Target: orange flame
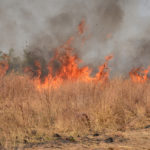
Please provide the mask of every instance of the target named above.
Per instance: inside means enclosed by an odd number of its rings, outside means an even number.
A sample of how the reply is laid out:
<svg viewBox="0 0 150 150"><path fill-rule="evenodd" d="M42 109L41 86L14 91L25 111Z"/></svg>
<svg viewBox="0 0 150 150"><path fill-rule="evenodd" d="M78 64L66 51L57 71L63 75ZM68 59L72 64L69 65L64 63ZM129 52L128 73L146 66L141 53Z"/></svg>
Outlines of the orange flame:
<svg viewBox="0 0 150 150"><path fill-rule="evenodd" d="M99 68L99 72L94 76L96 77L91 77L90 75L92 71L88 66L79 67L79 64L83 61L73 52L74 48L73 49L72 44L77 37L78 39L80 35L81 37L81 43L85 43L83 41L83 39L86 39L84 34L87 28L85 22L85 20L82 20L80 24L78 26L78 35L74 36L69 38L69 40L65 42L62 46L58 47L55 51L54 56L49 62L47 66L48 72L43 81L41 77L42 73L41 68L42 70L42 68L39 62L37 61L36 60L34 65L36 68L35 70L35 67L33 71L33 69L29 67L25 69L25 72L30 72L32 76L33 77L34 77L35 84L38 89L53 87L55 88L60 86L65 80L75 81L79 80L85 82L91 82L91 81L103 83L103 82L108 80L109 74L108 61L112 59L112 56L109 56L105 58L105 63L101 66ZM61 65L56 69L54 67L55 62L56 62Z"/></svg>
<svg viewBox="0 0 150 150"><path fill-rule="evenodd" d="M132 81L134 82L145 83L146 82L148 78L148 74L150 70L150 65L148 68L144 70L141 68L140 67L135 69L132 69L129 74Z"/></svg>
<svg viewBox="0 0 150 150"><path fill-rule="evenodd" d="M109 70L108 65L108 61L112 59L113 57L111 54L110 56L106 56L105 59L105 63L99 67L99 71L96 75L96 80L101 82L102 83L108 80L109 76Z"/></svg>
<svg viewBox="0 0 150 150"><path fill-rule="evenodd" d="M106 39L108 39L112 38L112 34L110 33L109 32L106 36Z"/></svg>
<svg viewBox="0 0 150 150"><path fill-rule="evenodd" d="M79 80L85 82L89 82L94 81L98 82L99 81L101 83L107 80L108 80L109 74L108 61L112 59L112 56L107 56L105 59L105 63L101 66L99 68L99 72L97 73L95 77L91 77L90 75L92 71L93 70L88 67L89 66L79 67L79 64L82 62L81 59L79 59L77 55L73 53L73 51L72 44L75 38L73 37L71 37L65 44L57 48L55 51L54 57L52 58L47 66L48 71L48 75L43 79L45 80L41 80L41 68L42 70L40 63L37 61L35 61L36 71L35 69L34 75L36 72L36 76L34 79L36 87L39 89L54 87L55 88L60 86L63 82L67 80L71 81L75 81ZM59 66L55 72L55 70L53 66L56 61L60 64L60 68ZM34 71L30 68L26 68L26 71L28 72L32 72Z"/></svg>
<svg viewBox="0 0 150 150"><path fill-rule="evenodd" d="M109 80L109 74L110 70L108 66L108 62L114 57L111 55L106 57L103 65L99 66L99 70L94 77L91 77L91 75L92 69L87 66L79 67L79 66L82 61L75 53L74 55L74 49L72 46L73 42L80 36L81 36L81 43L83 42L82 39L86 37L85 36L84 33L86 29L85 20L82 20L80 24L78 26L78 35L70 37L66 42L55 50L54 55L50 60L48 64L47 65L48 74L46 74L43 79L42 72L42 68L40 62L36 61L34 63L34 70L30 67L26 68L25 71L31 73L32 77L34 77L35 86L39 89L45 89L53 87L56 88L60 86L63 82L67 80L71 81L75 81L79 80L84 82L88 82L103 83ZM140 68L134 69L129 73L131 78L133 82L138 82L142 83L146 82L148 77L148 73L150 69L150 67L147 68L149 69L143 70ZM56 62L60 65L56 68L54 67Z"/></svg>
<svg viewBox="0 0 150 150"><path fill-rule="evenodd" d="M83 19L78 26L78 31L79 35L82 35L86 30L87 29L86 24L84 19Z"/></svg>
<svg viewBox="0 0 150 150"><path fill-rule="evenodd" d="M99 65L99 70L93 78L91 75L92 69L87 66L80 67L80 65L82 61L78 56L78 55L74 53L74 48L72 47L73 43L77 38L81 39L81 43L83 43L90 37L86 38L85 36L87 35L84 34L87 28L85 22L85 20L82 20L80 24L78 26L78 31L76 35L75 33L75 36L70 37L64 44L59 47L55 49L54 55L46 66L47 70L45 71L49 72L43 75L42 69L43 69L39 61L36 60L33 65L35 67L26 67L24 70L25 73L29 73L33 80L35 85L39 90L51 88L56 88L60 86L64 81L75 81L79 80L83 82L105 83L105 82L109 80L109 74L110 70L108 66L108 62L114 57L112 55L105 57L105 62L100 67ZM133 82L140 83L145 83L148 79L148 74L150 70L150 66L146 69L144 69L140 67L135 69L132 69L129 73L130 77ZM8 55L4 54L0 56L0 77L4 76L9 68L9 61ZM59 65L56 69L55 65L56 61ZM106 36L109 38L113 35L109 34Z"/></svg>

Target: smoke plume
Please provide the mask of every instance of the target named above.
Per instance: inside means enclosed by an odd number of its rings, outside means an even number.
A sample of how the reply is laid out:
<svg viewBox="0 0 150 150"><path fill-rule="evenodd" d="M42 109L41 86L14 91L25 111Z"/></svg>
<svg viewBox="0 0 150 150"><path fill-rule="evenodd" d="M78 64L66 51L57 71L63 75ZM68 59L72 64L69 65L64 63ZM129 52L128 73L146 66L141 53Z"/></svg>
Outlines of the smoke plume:
<svg viewBox="0 0 150 150"><path fill-rule="evenodd" d="M32 65L34 60L39 60L42 64L44 66L52 56L55 48L61 45L71 36L77 32L77 27L81 20L84 19L87 26L87 35L90 35L86 42L82 48L78 42L74 43L75 50L84 63L81 65L89 65L95 68L103 62L106 55L113 54L114 58L110 65L113 74L123 73L127 73L131 68L141 66L146 66L150 64L149 55L150 57L150 39L149 35L150 31L149 29L150 19L150 2L147 0L124 0L126 1L118 0L78 0L74 1L66 0L21 0L7 0L3 1L0 1L0 28L1 32L0 37L0 49L4 51L14 48L17 55L22 55L25 48L26 52L26 55L30 56L30 61L28 62Z"/></svg>

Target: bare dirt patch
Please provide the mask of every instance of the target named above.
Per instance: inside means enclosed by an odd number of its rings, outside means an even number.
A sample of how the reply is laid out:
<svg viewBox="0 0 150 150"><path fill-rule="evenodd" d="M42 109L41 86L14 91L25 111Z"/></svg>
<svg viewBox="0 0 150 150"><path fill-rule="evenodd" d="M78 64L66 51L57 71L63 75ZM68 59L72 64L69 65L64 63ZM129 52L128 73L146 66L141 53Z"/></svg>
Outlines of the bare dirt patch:
<svg viewBox="0 0 150 150"><path fill-rule="evenodd" d="M73 139L75 140L69 140L65 137L59 137L56 139L44 144L38 144L25 146L23 149L26 150L53 150L57 149L72 150L114 150L150 150L150 128L145 128L147 129L128 130L130 131L123 132L117 131L119 132L112 132L100 133L95 136L96 135L89 135L82 137L77 137Z"/></svg>

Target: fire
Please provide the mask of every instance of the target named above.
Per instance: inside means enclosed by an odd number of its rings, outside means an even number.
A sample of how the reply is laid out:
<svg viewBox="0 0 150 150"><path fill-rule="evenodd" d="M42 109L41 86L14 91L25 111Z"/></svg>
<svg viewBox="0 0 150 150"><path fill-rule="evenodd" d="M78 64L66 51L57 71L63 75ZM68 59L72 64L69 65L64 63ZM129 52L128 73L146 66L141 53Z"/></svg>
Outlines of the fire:
<svg viewBox="0 0 150 150"><path fill-rule="evenodd" d="M96 74L96 75L92 77L91 75L92 71L92 69L87 66L80 67L80 65L82 61L78 56L78 55L74 53L73 43L80 35L81 43L82 43L83 36L85 39L85 37L84 33L86 29L85 20L82 20L80 24L78 26L78 34L69 38L64 44L55 49L54 55L50 60L47 66L48 73L43 78L42 73L42 68L40 62L36 61L35 61L34 65L34 69L30 68L26 68L26 72L30 72L30 73L34 79L35 86L39 89L45 89L53 87L56 88L60 86L64 81L75 81L79 80L83 82L85 82L104 83L109 80L109 74L110 70L108 66L109 61L114 57L111 55L106 57L103 65L99 66L99 70ZM130 73L130 78L131 78L133 82L137 82L144 83L147 79L149 77L147 77L150 67L147 69L142 71L141 68L135 69L133 69ZM59 64L59 65L56 70L55 66L55 63Z"/></svg>
<svg viewBox="0 0 150 150"><path fill-rule="evenodd" d="M88 28L86 24L86 21L83 19L78 26L78 35L76 36L80 37L81 41L81 44L80 44L82 48L83 46L87 40L92 36L89 34L88 35L84 33L88 33L85 31L88 31Z"/></svg>
<svg viewBox="0 0 150 150"><path fill-rule="evenodd" d="M79 35L82 35L86 30L87 29L86 24L84 19L83 19L78 26L78 31Z"/></svg>
<svg viewBox="0 0 150 150"><path fill-rule="evenodd" d="M105 57L105 62L101 65L99 67L99 71L94 75L96 76L91 76L92 70L92 69L87 66L82 66L82 61L75 52L73 45L76 39L81 39L81 43L83 43L83 39L86 39L85 34L85 32L87 28L85 22L85 20L82 20L80 24L78 26L78 30L76 34L68 39L64 44L60 46L55 49L53 57L50 59L46 66L46 73L43 74L43 67L37 59L32 66L24 68L24 72L29 74L34 82L35 85L39 90L51 88L57 88L66 81L70 81L75 82L79 80L83 82L91 82L98 83L102 84L109 80L109 74L110 70L108 66L109 61L114 57L112 55ZM148 74L150 70L150 66L146 69L140 68L132 69L129 74L132 81L134 82L145 83L148 79ZM9 69L8 56L4 54L0 58L0 77L5 75L8 69ZM57 68L56 66L57 63Z"/></svg>
<svg viewBox="0 0 150 150"><path fill-rule="evenodd" d="M112 38L112 34L110 33L106 35L106 39L108 39Z"/></svg>
<svg viewBox="0 0 150 150"><path fill-rule="evenodd" d="M110 61L113 57L111 54L109 57L108 55L105 59L105 63L99 67L99 71L96 75L96 81L100 81L101 83L107 81L109 77L109 70L108 65L109 59Z"/></svg>
<svg viewBox="0 0 150 150"><path fill-rule="evenodd" d="M105 59L105 63L101 66L99 68L99 72L94 76L96 77L91 77L90 75L92 71L93 70L88 67L89 66L79 67L79 65L81 62L81 61L77 56L72 54L71 49L68 47L62 47L66 49L65 50L63 53L57 51L54 57L55 58L52 58L47 67L49 71L47 76L45 78L43 82L41 79L41 72L40 70L41 68L39 63L35 62L35 65L37 65L39 70L35 72L39 74L34 78L35 84L38 89L46 89L52 87L56 88L60 86L64 81L75 81L79 80L85 82L98 82L102 83L108 80L109 78L109 74L108 61L113 58L110 56ZM58 61L61 65L61 67L54 73L53 69L55 69L51 66L53 66L54 61Z"/></svg>
<svg viewBox="0 0 150 150"><path fill-rule="evenodd" d="M134 69L132 69L129 74L132 81L134 82L145 83L146 82L148 78L148 74L150 70L150 65L147 69L139 68L141 67Z"/></svg>
<svg viewBox="0 0 150 150"><path fill-rule="evenodd" d="M35 64L36 70L34 67L34 71L32 68L26 68L25 72L31 72L31 75L36 77L34 77L35 84L38 89L43 89L51 87L57 88L58 87L65 81L75 81L79 80L85 82L98 82L103 83L103 82L108 80L109 76L109 72L108 63L112 58L112 56L107 56L105 59L105 63L101 66L99 68L99 72L94 76L96 77L91 77L91 75L92 69L91 69L87 66L79 67L79 66L82 61L77 55L72 52L74 52L74 48L72 46L73 41L74 43L75 37L72 37L61 46L56 49L53 58L51 58L51 59L47 65L48 73L44 78L44 80L42 80L41 75L42 75L41 66L39 62L37 61L36 60L34 66ZM60 65L55 71L54 65L56 61Z"/></svg>
<svg viewBox="0 0 150 150"><path fill-rule="evenodd" d="M75 36L70 37L64 44L59 47L55 49L54 56L52 57L47 65L48 74L46 76L42 77L42 68L40 64L40 62L36 61L34 63L34 69L30 68L32 67L27 67L24 72L29 72L32 77L34 77L34 81L37 88L40 89L53 87L56 88L60 86L64 81L75 81L79 80L85 82L98 82L103 83L103 82L108 80L109 76L109 74L108 61L112 59L112 55L105 58L105 63L101 66L99 68L99 72L94 76L96 77L91 77L91 75L92 69L87 66L80 67L80 65L82 61L78 56L78 55L74 53L73 43L77 38L81 39L81 43L83 44L83 39L86 39L85 34L84 34L87 28L85 22L85 20L82 20L80 24L78 26L78 34L75 34ZM60 65L56 68L54 67L56 63Z"/></svg>

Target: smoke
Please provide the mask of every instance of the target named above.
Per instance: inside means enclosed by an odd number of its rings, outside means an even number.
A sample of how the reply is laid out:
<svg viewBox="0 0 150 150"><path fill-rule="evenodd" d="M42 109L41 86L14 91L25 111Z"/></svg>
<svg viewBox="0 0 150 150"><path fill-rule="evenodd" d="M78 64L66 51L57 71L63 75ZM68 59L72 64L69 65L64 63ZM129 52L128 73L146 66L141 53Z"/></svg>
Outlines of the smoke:
<svg viewBox="0 0 150 150"><path fill-rule="evenodd" d="M43 67L52 55L55 48L61 45L71 36L77 32L77 26L83 18L85 20L88 28L87 33L90 37L82 48L78 42L74 43L75 50L79 56L83 59L84 65L89 65L95 68L103 62L106 55L113 54L114 58L110 65L113 74L123 73L127 73L131 68L141 66L146 66L150 64L149 58L150 54L150 39L149 35L150 31L149 29L150 19L150 2L147 0L124 0L126 1L118 0L78 0L74 1L66 0L43 0L45 1L37 0L7 0L3 1L0 1L0 32L1 30L0 39L0 49L7 50L11 48L15 49L17 55L22 55L24 49L26 49L26 53L30 58L31 65L35 59L39 60L42 63Z"/></svg>

